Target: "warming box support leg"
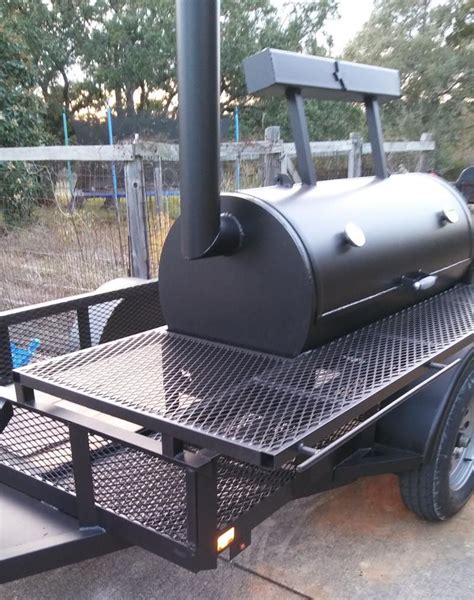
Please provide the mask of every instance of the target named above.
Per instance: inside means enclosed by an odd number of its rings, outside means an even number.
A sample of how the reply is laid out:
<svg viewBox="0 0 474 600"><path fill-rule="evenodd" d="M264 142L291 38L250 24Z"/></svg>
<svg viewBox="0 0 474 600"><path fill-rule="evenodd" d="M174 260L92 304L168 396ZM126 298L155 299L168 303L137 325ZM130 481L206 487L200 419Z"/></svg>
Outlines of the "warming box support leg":
<svg viewBox="0 0 474 600"><path fill-rule="evenodd" d="M196 546L196 570L211 569L216 567L217 559L217 458L213 456L208 462L196 469L189 469L187 473L188 541Z"/></svg>
<svg viewBox="0 0 474 600"><path fill-rule="evenodd" d="M69 424L70 441L73 464L74 477L76 492L79 522L81 527L92 527L97 526L97 515L94 498L93 481L89 447L88 432L85 428L75 425Z"/></svg>

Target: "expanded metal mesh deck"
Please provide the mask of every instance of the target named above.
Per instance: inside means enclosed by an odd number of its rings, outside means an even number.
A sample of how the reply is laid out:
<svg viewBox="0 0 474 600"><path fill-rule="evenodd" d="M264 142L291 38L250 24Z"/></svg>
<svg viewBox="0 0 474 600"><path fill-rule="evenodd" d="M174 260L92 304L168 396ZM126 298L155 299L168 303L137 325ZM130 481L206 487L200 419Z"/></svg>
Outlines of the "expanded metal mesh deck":
<svg viewBox="0 0 474 600"><path fill-rule="evenodd" d="M473 339L473 286L459 285L450 290L294 359L282 358L157 330L151 331L18 370L17 377L21 383L100 410L145 426L253 463L276 467L289 458L299 442L308 441L314 444L413 380L422 366L443 354Z"/></svg>

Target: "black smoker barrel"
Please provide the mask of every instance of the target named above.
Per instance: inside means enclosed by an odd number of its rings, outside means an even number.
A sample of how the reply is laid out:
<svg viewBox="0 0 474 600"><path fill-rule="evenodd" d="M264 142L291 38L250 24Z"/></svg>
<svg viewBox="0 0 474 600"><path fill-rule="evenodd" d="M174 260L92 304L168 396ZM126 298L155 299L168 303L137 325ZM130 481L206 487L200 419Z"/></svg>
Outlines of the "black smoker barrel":
<svg viewBox="0 0 474 600"><path fill-rule="evenodd" d="M259 93L287 93L294 131L302 136L296 140L299 163L309 165L310 152L301 93L332 100L342 99L365 102L376 177L319 182L316 186L305 183L289 187L273 186L221 195L220 204L214 196L219 181L215 164L218 143L214 125L208 150L213 169L205 171L206 155L197 156L203 147L192 131L196 124L186 119L181 123L180 150L185 162L182 181L182 217L174 224L166 240L160 264L160 296L169 330L290 357L447 289L465 276L471 266L473 237L470 213L461 194L442 179L426 174L388 175L384 161L378 102L399 96L398 72L392 70L268 50L246 61L246 75L250 90ZM211 238L216 226L216 207L243 235L231 256L217 244L211 252L195 243L189 245L208 257L197 261L181 242L187 240L194 225ZM179 69L180 101L190 113L194 98L200 107L207 92L214 115L207 113L206 122L218 123L219 114L215 96L215 77L206 75L198 92L184 83L188 74L182 63ZM194 32L187 41L187 55L203 56L211 42ZM188 177L193 159L202 169L206 184L196 183L195 194ZM181 9L206 10L218 2L177 2ZM178 18L178 41L186 34ZM216 19L212 34L218 36L217 12Z"/></svg>

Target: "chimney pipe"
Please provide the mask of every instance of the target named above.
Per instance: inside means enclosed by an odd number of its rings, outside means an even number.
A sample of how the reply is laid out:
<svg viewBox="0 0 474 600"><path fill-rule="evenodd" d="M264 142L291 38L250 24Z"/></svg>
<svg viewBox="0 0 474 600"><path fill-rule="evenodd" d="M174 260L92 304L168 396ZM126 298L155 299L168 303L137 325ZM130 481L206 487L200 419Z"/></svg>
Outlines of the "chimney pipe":
<svg viewBox="0 0 474 600"><path fill-rule="evenodd" d="M220 0L177 0L177 46L179 113L180 178L182 249L183 257L190 260L221 254L231 254L241 245L241 229L236 219L230 215L220 215L220 47L219 30Z"/></svg>

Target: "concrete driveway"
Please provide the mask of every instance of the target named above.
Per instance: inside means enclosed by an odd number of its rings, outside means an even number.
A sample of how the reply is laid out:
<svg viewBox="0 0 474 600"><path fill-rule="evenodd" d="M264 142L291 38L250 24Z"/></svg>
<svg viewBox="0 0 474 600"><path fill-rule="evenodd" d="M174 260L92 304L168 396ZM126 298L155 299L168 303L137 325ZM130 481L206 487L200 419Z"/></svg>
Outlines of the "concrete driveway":
<svg viewBox="0 0 474 600"><path fill-rule="evenodd" d="M70 598L77 600L165 599L174 600L223 600L312 598L324 600L369 599L431 600L474 599L474 499L451 521L439 524L425 523L406 510L400 499L396 476L383 476L359 481L350 486L289 504L255 530L251 546L232 563L222 560L217 570L193 575L141 549L133 548L92 560L0 586L0 599L5 600L62 600Z"/></svg>

